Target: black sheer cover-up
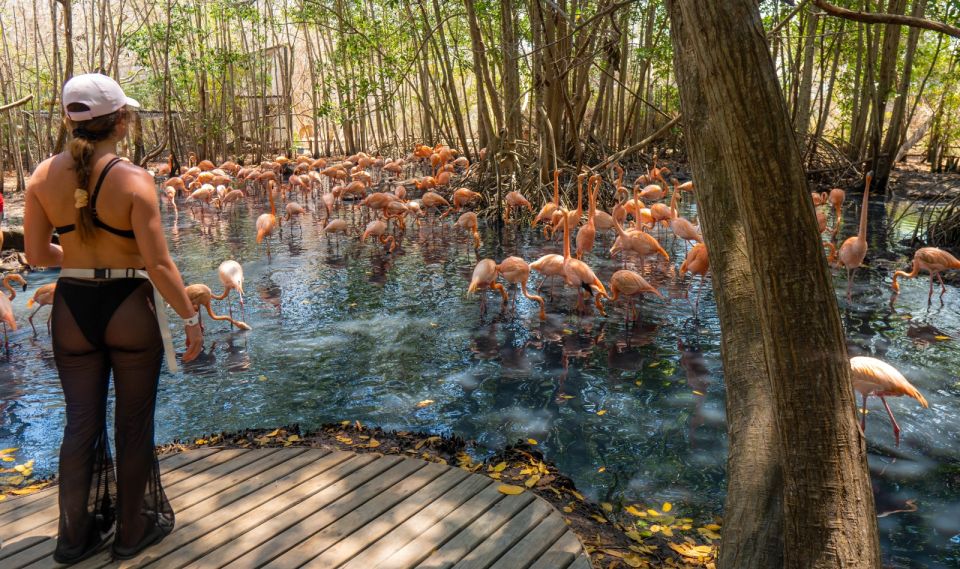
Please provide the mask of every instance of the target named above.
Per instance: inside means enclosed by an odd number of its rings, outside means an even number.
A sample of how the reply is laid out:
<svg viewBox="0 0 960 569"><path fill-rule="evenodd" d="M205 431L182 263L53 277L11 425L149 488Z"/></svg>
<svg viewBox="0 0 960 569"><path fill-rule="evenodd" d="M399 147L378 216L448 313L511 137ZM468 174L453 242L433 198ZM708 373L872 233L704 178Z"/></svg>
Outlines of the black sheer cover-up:
<svg viewBox="0 0 960 569"><path fill-rule="evenodd" d="M144 279L97 280L62 278L58 281L52 312L52 324L54 355L66 402L67 421L60 453L59 507L60 516L57 552L60 557L71 558L81 554L100 541L116 527L115 547L133 547L155 526L168 533L174 528L174 514L161 485L158 463L154 448L154 412L163 348L152 302L152 285ZM115 424L116 468L111 457L107 436L106 411L108 387L112 370L116 400Z"/></svg>

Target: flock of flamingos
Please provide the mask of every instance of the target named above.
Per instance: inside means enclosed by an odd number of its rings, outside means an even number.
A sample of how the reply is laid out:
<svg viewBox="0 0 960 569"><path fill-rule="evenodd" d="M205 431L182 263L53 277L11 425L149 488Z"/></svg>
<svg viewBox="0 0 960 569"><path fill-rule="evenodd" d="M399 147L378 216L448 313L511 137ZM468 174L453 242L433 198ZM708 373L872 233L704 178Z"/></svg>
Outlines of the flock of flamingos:
<svg viewBox="0 0 960 569"><path fill-rule="evenodd" d="M193 207L200 217L233 212L241 201L268 210L255 220L256 241L268 251L281 223L295 223L311 204L325 216L323 233L373 241L391 255L408 223L442 225L446 216L457 216L453 225L471 236L477 249L480 245L478 213L469 210L485 200L483 195L465 187L453 187L471 174L471 163L451 147L417 145L406 158L386 159L360 153L335 162L303 156L292 159L281 156L252 167L228 161L218 166L204 159L177 176L171 176L169 163L156 171L164 201L175 211L180 207ZM638 272L625 268L628 255L641 262L648 257L671 259L659 241L671 234L689 246L679 274L701 275L695 311L709 266L708 252L697 226L678 213L677 204L683 193L695 191L693 182L680 183L654 161L652 166L629 187L624 185L624 170L615 164L615 177L605 181L600 174L578 174L576 207L562 205L560 197L560 171L553 172L553 197L535 213L533 204L516 190L503 196L502 210L505 223L517 223L528 210L533 226L542 225L544 240L562 239L562 253L546 254L530 263L515 255L498 262L483 258L476 264L467 292L480 294L482 312L485 308L483 291L499 292L506 307L510 295L499 279L539 305L539 319L546 319L545 299L527 289L532 270L540 274L543 282L555 278L577 291L577 312L589 310L589 299L601 315L607 315L602 302L628 301L631 318L637 319L635 301L644 294L663 295ZM871 174L867 174L858 233L836 248L833 242L841 226L845 192L839 189L812 195L821 234L831 233L826 242L829 263L846 268L848 299L853 275L866 256L867 204ZM927 407L926 399L894 367L873 357L855 357L850 360L854 387L863 397L862 429L865 425L867 396L879 396L890 418L897 446L901 432L885 397L909 395ZM224 290L217 295L204 283L185 287L196 308L204 307L209 316L247 330L251 327L231 316L215 314L211 300L224 300L235 290L243 307L243 269L237 261L227 260L217 270ZM899 292L898 277L916 277L922 269L930 274L929 301L932 297L935 277L941 282L941 297L946 291L941 272L960 268L960 261L941 249L926 247L916 251L911 272L895 271L892 288ZM614 272L607 287L585 260L594 252L596 235L613 231L616 237L608 255L623 255L623 268ZM16 293L10 282L26 287L23 277L12 273L1 280L9 295L0 294L0 319L3 323L5 343L7 328L17 329L11 302ZM38 306L28 318L32 327L37 310L52 303L56 283L40 286L26 306ZM597 207L598 197L606 185L612 186L615 206L609 212ZM834 226L828 233L828 209L833 206ZM400 179L415 171L425 175ZM282 215L277 210L278 200L283 204Z"/></svg>

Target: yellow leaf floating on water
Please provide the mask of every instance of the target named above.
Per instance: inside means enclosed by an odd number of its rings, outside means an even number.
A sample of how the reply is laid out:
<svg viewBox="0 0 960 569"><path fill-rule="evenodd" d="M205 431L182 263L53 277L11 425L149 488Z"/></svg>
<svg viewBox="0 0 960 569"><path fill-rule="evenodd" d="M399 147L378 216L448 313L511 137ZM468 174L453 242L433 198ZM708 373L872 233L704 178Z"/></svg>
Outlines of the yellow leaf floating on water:
<svg viewBox="0 0 960 569"><path fill-rule="evenodd" d="M572 399L576 397L571 395L565 394L563 394L559 396L563 399Z"/></svg>
<svg viewBox="0 0 960 569"><path fill-rule="evenodd" d="M648 509L647 512L649 515L654 516L658 516L661 514L655 510L651 509Z"/></svg>
<svg viewBox="0 0 960 569"><path fill-rule="evenodd" d="M524 492L524 488L520 486L506 484L502 484L498 486L498 491L504 494L509 495L516 495L520 494Z"/></svg>
<svg viewBox="0 0 960 569"><path fill-rule="evenodd" d="M602 466L603 467L598 468L598 473L602 473L606 471L606 468Z"/></svg>
<svg viewBox="0 0 960 569"><path fill-rule="evenodd" d="M434 403L434 400L426 399L427 400L423 400L416 404L417 408L424 408Z"/></svg>
<svg viewBox="0 0 960 569"><path fill-rule="evenodd" d="M528 444L533 445L538 445L538 441L537 440L532 438L528 438L527 440Z"/></svg>
<svg viewBox="0 0 960 569"><path fill-rule="evenodd" d="M527 488L531 488L537 484L541 477L537 474L530 477L526 480L524 484Z"/></svg>
<svg viewBox="0 0 960 569"><path fill-rule="evenodd" d="M258 376L259 381L264 382L268 380L267 376L263 375L259 375L259 378Z"/></svg>
<svg viewBox="0 0 960 569"><path fill-rule="evenodd" d="M672 504L669 502L665 502L662 507L662 511L665 512L670 512L672 508Z"/></svg>
<svg viewBox="0 0 960 569"><path fill-rule="evenodd" d="M20 449L18 448L20 447L11 447L13 448L8 448L0 450L0 455L4 455L12 453Z"/></svg>
<svg viewBox="0 0 960 569"><path fill-rule="evenodd" d="M939 341L944 341L949 340L952 338L951 337L944 335L938 335L934 337L936 338L935 339Z"/></svg>
<svg viewBox="0 0 960 569"><path fill-rule="evenodd" d="M606 414L607 412L607 410L600 410L595 413L599 416L602 416Z"/></svg>
<svg viewBox="0 0 960 569"><path fill-rule="evenodd" d="M5 456L1 457L0 456L0 460L1 460L5 462L14 462L15 460L13 457Z"/></svg>
<svg viewBox="0 0 960 569"><path fill-rule="evenodd" d="M613 505L607 502L602 502L601 505L602 509L606 511L607 512L612 512L613 510Z"/></svg>
<svg viewBox="0 0 960 569"><path fill-rule="evenodd" d="M698 396L702 396L705 395L701 392L697 390L695 390L694 389L693 394Z"/></svg>
<svg viewBox="0 0 960 569"><path fill-rule="evenodd" d="M646 513L637 509L634 505L626 506L625 511L634 516L641 517L646 517Z"/></svg>

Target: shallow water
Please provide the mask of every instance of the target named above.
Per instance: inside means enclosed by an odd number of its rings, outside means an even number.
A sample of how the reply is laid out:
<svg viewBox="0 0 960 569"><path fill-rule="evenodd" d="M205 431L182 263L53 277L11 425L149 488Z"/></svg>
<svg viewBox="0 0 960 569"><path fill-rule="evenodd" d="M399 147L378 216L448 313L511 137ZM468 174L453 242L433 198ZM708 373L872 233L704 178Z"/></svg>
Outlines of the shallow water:
<svg viewBox="0 0 960 569"><path fill-rule="evenodd" d="M464 294L476 259L469 238L452 227L409 229L392 256L370 243L319 234L320 223L308 213L297 228L285 224L281 240L274 239L270 258L252 239L257 207L203 223L189 211L165 215L172 251L188 283L204 282L219 291L215 267L227 257L242 262L246 276L246 319L253 332L233 332L227 324L206 320L206 352L179 373L162 375L157 412L157 442L249 427L268 427L299 422L304 429L345 418L397 429L427 430L475 439L479 456L519 439L535 438L543 452L587 494L598 501L633 500L652 506L671 500L680 513L704 520L722 512L726 447L719 327L709 282L704 291L696 318L691 305L700 278L680 282L675 276L685 245L664 239L673 261L645 266L651 281L670 299L643 298L638 324L626 325L624 308L608 306L609 318L575 314L575 294L558 286L548 302L548 320L539 323L535 304L520 296L515 307L502 314L498 295L488 294L483 318L476 298ZM845 275L838 270L835 281L852 354L877 355L900 369L929 400L930 410L911 399L893 398L889 402L903 430L901 448L895 449L888 419L878 400L871 401L866 428L879 512L917 509L886 515L879 520L886 560L894 567L957 567L960 557L960 505L960 347L959 289L948 285L948 294L928 308L926 278L905 282L894 309L890 305L889 276L894 265L906 269L908 250L873 238L866 268L857 273L851 304L844 299ZM12 356L0 364L0 447L20 447L18 459L35 458L37 474L55 473L63 420L63 403L46 330L34 339L25 318L28 293L13 301L23 329L13 334ZM515 253L529 260L561 249L558 242L544 243L540 233L509 226L499 246L494 231L486 230L479 256L500 259ZM603 236L587 260L605 283L621 263L609 259L610 236ZM53 271L30 275L31 289L56 278ZM894 205L870 204L874 221ZM846 225L856 223L857 206L847 203ZM909 216L894 233L897 238L912 232ZM880 234L884 222L872 221L871 234ZM417 403L428 398L435 403L420 409ZM228 304L220 301L214 308L225 313ZM36 317L40 328L49 308ZM689 203L682 208L688 217L694 214Z"/></svg>

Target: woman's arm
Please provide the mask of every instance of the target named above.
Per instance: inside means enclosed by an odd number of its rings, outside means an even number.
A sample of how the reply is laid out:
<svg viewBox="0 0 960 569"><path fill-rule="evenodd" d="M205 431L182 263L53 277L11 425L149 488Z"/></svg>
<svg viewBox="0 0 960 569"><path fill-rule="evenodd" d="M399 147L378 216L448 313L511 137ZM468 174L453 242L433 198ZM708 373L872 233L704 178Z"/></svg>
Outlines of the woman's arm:
<svg viewBox="0 0 960 569"><path fill-rule="evenodd" d="M187 294L180 274L170 255L162 228L158 198L150 175L143 170L130 176L130 185L132 192L132 201L131 222L139 251L151 280L163 297L173 308L181 318L189 318L197 314ZM187 363L198 356L203 346L202 332L199 325L186 326L187 338L187 350L182 360ZM162 310L162 306L155 309Z"/></svg>
<svg viewBox="0 0 960 569"><path fill-rule="evenodd" d="M46 168L41 165L28 182L25 197L24 228L25 253L27 261L30 265L48 267L61 266L63 255L62 247L51 242L54 227L48 219L36 194L35 181L43 174L39 171Z"/></svg>

